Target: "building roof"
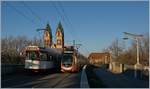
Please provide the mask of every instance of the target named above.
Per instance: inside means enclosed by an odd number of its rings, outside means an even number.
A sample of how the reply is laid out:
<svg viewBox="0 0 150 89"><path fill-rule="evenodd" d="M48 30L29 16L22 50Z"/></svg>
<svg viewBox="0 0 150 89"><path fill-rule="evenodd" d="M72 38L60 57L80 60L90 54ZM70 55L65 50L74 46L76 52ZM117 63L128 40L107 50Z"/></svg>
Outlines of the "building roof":
<svg viewBox="0 0 150 89"><path fill-rule="evenodd" d="M105 57L105 56L109 57L111 55L108 53L91 53L88 58L91 59L101 59Z"/></svg>

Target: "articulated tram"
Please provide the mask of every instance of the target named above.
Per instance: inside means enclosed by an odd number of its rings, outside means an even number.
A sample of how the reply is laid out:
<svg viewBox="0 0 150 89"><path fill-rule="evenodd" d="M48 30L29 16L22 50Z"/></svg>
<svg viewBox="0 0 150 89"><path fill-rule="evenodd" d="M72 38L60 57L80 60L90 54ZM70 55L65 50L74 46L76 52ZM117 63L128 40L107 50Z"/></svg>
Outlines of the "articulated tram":
<svg viewBox="0 0 150 89"><path fill-rule="evenodd" d="M64 72L76 72L80 71L80 70L84 65L88 63L87 57L86 59L83 55L82 55L77 52L78 51L73 48L68 49L64 50L64 51L61 61L61 71Z"/></svg>
<svg viewBox="0 0 150 89"><path fill-rule="evenodd" d="M50 69L60 69L60 66L62 54L63 53L62 49L51 48L47 48L35 46L27 46L25 49L25 56L26 54L25 63L25 69L27 70L31 70L36 72L38 71Z"/></svg>

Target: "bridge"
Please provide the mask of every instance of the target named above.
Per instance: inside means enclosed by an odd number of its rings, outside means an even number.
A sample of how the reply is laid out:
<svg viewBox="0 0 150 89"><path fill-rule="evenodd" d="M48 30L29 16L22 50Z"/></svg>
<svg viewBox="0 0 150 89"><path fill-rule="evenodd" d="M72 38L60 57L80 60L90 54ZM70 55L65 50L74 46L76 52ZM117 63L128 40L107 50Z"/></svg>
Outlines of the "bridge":
<svg viewBox="0 0 150 89"><path fill-rule="evenodd" d="M123 68L122 64L118 64L122 66L117 68L117 64L113 62L110 63L111 59L111 57L109 53L91 53L89 57L87 58L81 54L79 53L78 48L80 48L75 46L81 46L81 44L76 44L74 40L72 45L68 46L64 45L64 32L61 23L59 23L57 28L56 31L56 42L54 43L52 39L52 35L50 26L51 25L47 24L46 28L36 30L39 31L44 30L44 34L43 39L44 46L42 47L34 45L30 45L25 47L25 48L21 53L24 58L25 63L23 64L2 64L1 67L1 75L2 73L1 82L1 87L4 88L148 88L149 86L148 76L143 76L142 74L138 75L138 78L134 78L134 73L133 68L128 68L130 67ZM149 69L147 68L143 68L147 70ZM119 70L119 73L115 73Z"/></svg>
<svg viewBox="0 0 150 89"><path fill-rule="evenodd" d="M127 72L125 73L115 74L106 69L105 66L101 67L95 67L92 65L88 65L83 67L83 68L80 72L72 73L63 73L59 71L53 70L48 70L50 71L36 73L24 71L23 66L21 65L4 65L0 68L2 69L1 83L1 87L4 88L138 88L147 88L149 87L149 83L148 80L135 79L133 76L126 76ZM134 82L134 84L132 83L130 82ZM134 73L129 73L131 74L135 73L133 72Z"/></svg>
<svg viewBox="0 0 150 89"><path fill-rule="evenodd" d="M142 75L143 80L139 79L135 79L133 76L129 76L129 75L133 75L134 72L132 71L132 67L130 72L122 70L124 68L118 67L111 67L111 63L109 63L110 57L110 55L105 53L96 53L92 54L89 58L87 58L78 52L78 46L76 49L74 40L73 42L74 45L70 46L68 46L64 45L64 34L63 29L60 23L59 24L56 33L56 44L52 42L52 37L50 31L50 27L47 23L47 25L46 29L38 29L38 31L42 30L46 31L44 33L44 47L32 46L28 46L28 48L24 50L25 54L26 60L24 65L19 64L15 65L9 64L2 64L1 67L1 75L2 73L1 82L1 87L4 88L119 88L125 88L123 87L130 88L148 88L149 86L149 81L147 81L148 77L146 75L146 77ZM44 66L48 66L46 71L35 72L29 71L31 72L24 70L26 69L31 70L35 68L38 68L38 70L45 68ZM110 69L116 69L121 68L121 72L118 74L113 73ZM100 59L101 64L96 64L99 66L94 66L94 62L99 62ZM64 67L63 72L58 68L60 65L62 69ZM57 69L50 69L53 65L55 68L57 66ZM86 61L88 61L92 59L92 60L95 59L90 63ZM31 54L37 58L31 58ZM47 59L42 60L38 60L43 58L44 57ZM48 62L46 63L44 65L44 61ZM95 61L96 58L99 61ZM56 63L55 67L54 64L52 63ZM138 76L141 78L141 75ZM45 53L47 56L45 57ZM62 58L64 59L62 62ZM51 63L49 64L47 63L49 62ZM127 68L125 69L129 69L131 68ZM74 59L72 60L69 59Z"/></svg>

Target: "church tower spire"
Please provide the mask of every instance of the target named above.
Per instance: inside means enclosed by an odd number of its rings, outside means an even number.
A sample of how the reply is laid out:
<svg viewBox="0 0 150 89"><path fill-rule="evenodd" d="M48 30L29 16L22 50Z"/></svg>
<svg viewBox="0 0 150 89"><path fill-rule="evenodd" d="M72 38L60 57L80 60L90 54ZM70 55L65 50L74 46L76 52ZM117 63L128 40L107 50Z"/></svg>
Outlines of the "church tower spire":
<svg viewBox="0 0 150 89"><path fill-rule="evenodd" d="M44 31L44 46L47 47L51 47L53 43L52 42L52 31L50 25L47 23L46 27Z"/></svg>
<svg viewBox="0 0 150 89"><path fill-rule="evenodd" d="M56 48L64 48L64 33L63 28L61 22L59 22L56 30Z"/></svg>

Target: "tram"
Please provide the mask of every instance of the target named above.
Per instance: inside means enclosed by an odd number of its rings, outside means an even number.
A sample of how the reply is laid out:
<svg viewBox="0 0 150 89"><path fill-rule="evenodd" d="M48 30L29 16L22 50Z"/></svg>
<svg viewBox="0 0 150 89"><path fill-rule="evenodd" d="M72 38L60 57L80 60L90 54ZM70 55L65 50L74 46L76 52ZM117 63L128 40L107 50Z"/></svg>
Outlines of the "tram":
<svg viewBox="0 0 150 89"><path fill-rule="evenodd" d="M62 54L63 53L62 49L50 48L41 47L35 46L27 46L25 49L25 56L26 54L25 63L25 69L27 70L31 70L35 72L41 71L45 70L43 71L50 69L60 69L60 66Z"/></svg>
<svg viewBox="0 0 150 89"><path fill-rule="evenodd" d="M72 47L69 48L64 50L64 51L61 61L61 71L64 72L79 72L84 65L88 63L88 62L87 58L77 52L77 50L76 50Z"/></svg>

